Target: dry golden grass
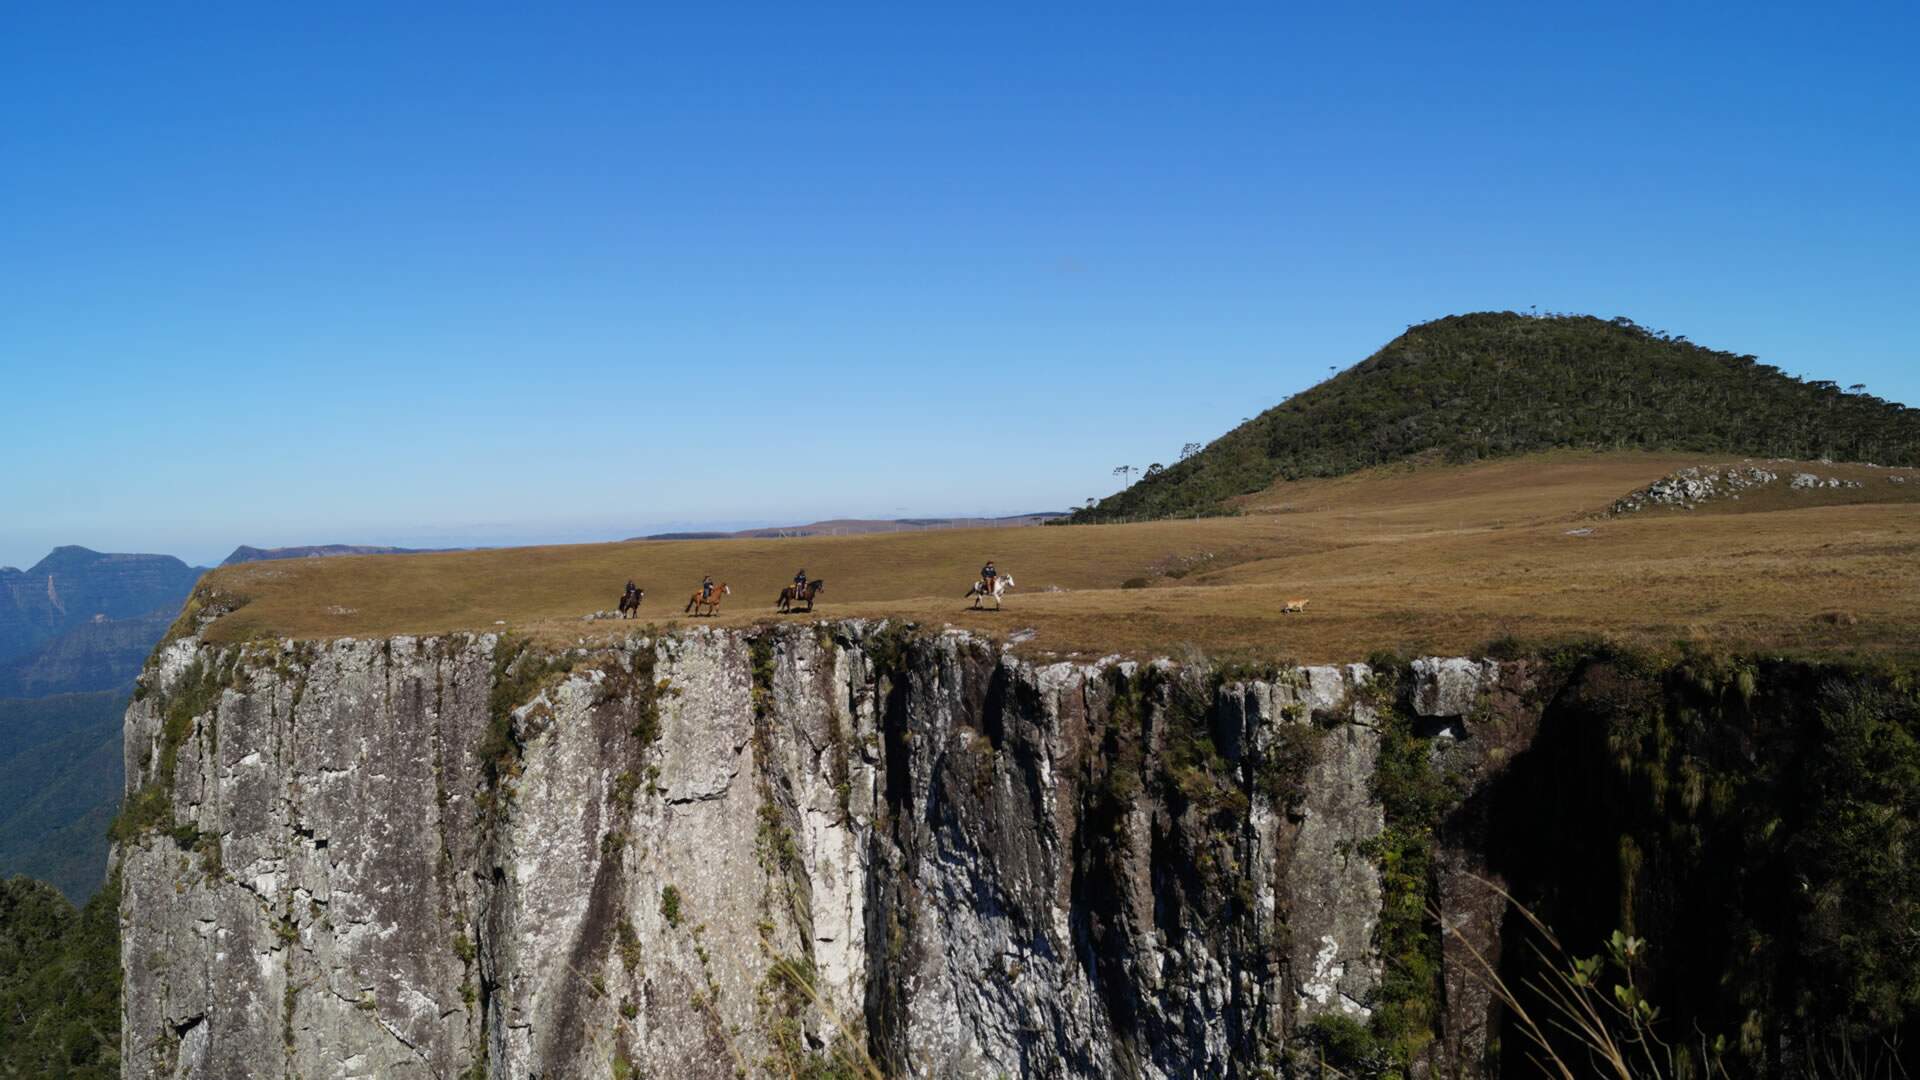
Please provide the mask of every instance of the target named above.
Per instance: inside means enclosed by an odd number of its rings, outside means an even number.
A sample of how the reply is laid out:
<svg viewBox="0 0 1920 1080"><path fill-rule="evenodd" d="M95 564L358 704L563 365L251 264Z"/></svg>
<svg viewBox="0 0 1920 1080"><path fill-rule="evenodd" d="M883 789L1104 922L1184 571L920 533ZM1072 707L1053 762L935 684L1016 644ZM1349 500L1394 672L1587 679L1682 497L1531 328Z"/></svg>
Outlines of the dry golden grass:
<svg viewBox="0 0 1920 1080"><path fill-rule="evenodd" d="M1799 653L1915 652L1920 624L1920 480L1895 486L1877 469L1861 491L1742 501L1711 510L1593 518L1614 499L1680 466L1725 459L1666 455L1553 454L1465 467L1400 467L1333 480L1283 484L1245 500L1246 516L1130 525L959 530L840 537L601 544L248 564L214 571L213 583L250 601L210 629L213 638L365 636L506 628L557 642L629 632L636 624L579 621L584 612L612 608L628 577L649 591L641 620L659 625L739 625L774 619L773 600L799 565L828 583L814 617L889 616L1001 635L1031 628L1026 650L1059 654L1154 653L1191 645L1216 653L1321 661L1352 660L1380 648L1467 652L1501 636L1540 640L1597 634L1654 646L1685 639ZM987 557L1019 581L1002 612L970 612L962 595ZM696 619L680 614L703 572L734 587L718 617ZM1312 600L1307 614L1283 615L1281 605L1295 596ZM1822 475L1855 475L1855 468L1815 466ZM1148 588L1119 588L1135 577L1149 580Z"/></svg>

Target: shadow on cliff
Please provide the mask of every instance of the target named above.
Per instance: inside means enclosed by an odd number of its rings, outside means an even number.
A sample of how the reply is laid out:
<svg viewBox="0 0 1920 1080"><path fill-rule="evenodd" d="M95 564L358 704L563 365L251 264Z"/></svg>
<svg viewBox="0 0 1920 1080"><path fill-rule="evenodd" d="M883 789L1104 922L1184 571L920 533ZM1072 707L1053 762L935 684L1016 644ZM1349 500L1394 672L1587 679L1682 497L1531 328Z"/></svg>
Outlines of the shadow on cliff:
<svg viewBox="0 0 1920 1080"><path fill-rule="evenodd" d="M1909 1004L1920 987L1916 938L1902 919L1920 909L1920 876L1901 846L1908 829L1857 831L1838 821L1865 800L1877 802L1868 818L1910 814L1917 792L1899 789L1920 765L1914 699L1894 693L1872 676L1803 664L1743 664L1698 657L1660 670L1628 656L1599 656L1578 664L1546 705L1533 743L1455 813L1448 827L1482 833L1487 867L1578 956L1598 955L1614 929L1647 939L1653 951L1641 986L1662 1011L1664 1038L1682 1046L1726 1036L1733 1076L1797 1076L1823 1054L1859 1051L1892 1068L1915 1064L1899 1047L1919 1037ZM1503 978L1541 1016L1544 1002L1524 986L1542 976L1542 963L1523 919L1504 923L1497 962ZM1497 1047L1501 1075L1530 1075L1532 1046L1511 1027ZM1885 947L1905 970L1881 968L1872 954Z"/></svg>

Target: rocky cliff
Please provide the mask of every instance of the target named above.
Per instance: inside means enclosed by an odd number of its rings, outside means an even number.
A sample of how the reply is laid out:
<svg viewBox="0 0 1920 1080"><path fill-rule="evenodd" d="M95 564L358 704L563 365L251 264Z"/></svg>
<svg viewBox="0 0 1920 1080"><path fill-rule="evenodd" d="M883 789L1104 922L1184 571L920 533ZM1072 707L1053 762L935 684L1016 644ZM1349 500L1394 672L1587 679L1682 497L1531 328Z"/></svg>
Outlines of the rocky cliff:
<svg viewBox="0 0 1920 1080"><path fill-rule="evenodd" d="M1528 663L1429 659L1380 670L1363 665L1228 671L1197 663L1033 663L961 633L918 635L881 623L661 635L551 653L494 635L212 646L189 637L161 647L126 718L128 806L117 832L123 871L124 1057L128 1076L528 1077L802 1075L1161 1077L1289 1075L1308 1053L1391 1054L1435 1074L1477 1073L1500 1055L1478 956L1498 965L1514 923L1482 881L1520 880L1499 840L1517 760L1537 739L1549 703Z"/></svg>
<svg viewBox="0 0 1920 1080"><path fill-rule="evenodd" d="M129 800L150 802L150 830L125 845L126 1058L134 1075L235 1075L274 1060L290 1075L449 1076L479 1065L499 1075L725 1075L833 1055L918 1075L1192 1075L1278 1059L1290 1030L1323 1012L1364 1016L1380 973L1372 942L1381 902L1379 871L1358 852L1383 826L1368 789L1376 746L1360 668L1298 670L1216 689L1170 666L1028 664L960 634L924 639L848 624L762 634L696 633L547 656L489 637L212 648L186 638L163 649L128 717Z"/></svg>

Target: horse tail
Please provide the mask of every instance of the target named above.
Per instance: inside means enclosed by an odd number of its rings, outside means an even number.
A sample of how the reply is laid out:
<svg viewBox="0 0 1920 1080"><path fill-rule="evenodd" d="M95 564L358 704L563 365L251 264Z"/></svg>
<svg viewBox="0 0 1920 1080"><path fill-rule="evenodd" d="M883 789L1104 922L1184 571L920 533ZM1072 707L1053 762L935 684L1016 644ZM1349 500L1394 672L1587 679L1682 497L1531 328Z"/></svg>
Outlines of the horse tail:
<svg viewBox="0 0 1920 1080"><path fill-rule="evenodd" d="M683 609L683 613L691 612L694 605L698 600L697 594L692 600L691 598L685 609Z"/></svg>

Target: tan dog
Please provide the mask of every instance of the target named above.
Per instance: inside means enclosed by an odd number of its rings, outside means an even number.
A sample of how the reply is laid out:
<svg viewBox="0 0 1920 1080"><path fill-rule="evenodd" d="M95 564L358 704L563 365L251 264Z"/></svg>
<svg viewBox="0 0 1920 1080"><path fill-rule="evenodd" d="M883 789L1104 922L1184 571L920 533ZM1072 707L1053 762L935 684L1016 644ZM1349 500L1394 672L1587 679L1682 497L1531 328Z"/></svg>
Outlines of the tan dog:
<svg viewBox="0 0 1920 1080"><path fill-rule="evenodd" d="M1283 609L1283 613L1304 613L1308 607L1309 599L1289 599L1284 602Z"/></svg>

